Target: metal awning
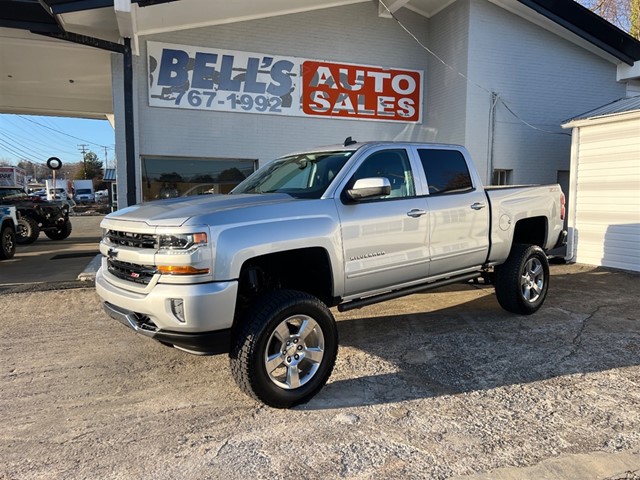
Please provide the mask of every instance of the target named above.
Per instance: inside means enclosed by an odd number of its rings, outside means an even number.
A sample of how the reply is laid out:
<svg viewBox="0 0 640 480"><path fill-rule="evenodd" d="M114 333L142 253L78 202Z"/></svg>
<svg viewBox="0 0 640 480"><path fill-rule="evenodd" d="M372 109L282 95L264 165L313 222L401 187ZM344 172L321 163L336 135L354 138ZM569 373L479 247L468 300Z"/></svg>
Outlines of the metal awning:
<svg viewBox="0 0 640 480"><path fill-rule="evenodd" d="M574 122L618 115L636 112L640 112L640 96L633 97L625 97L605 105L576 116L563 122L563 127Z"/></svg>

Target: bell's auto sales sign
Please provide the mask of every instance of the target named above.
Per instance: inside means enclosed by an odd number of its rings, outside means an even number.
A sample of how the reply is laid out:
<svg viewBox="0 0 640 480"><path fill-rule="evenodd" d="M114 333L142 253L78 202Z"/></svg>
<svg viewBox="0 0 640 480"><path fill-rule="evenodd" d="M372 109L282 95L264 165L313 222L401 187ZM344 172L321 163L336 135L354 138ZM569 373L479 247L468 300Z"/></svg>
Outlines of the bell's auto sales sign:
<svg viewBox="0 0 640 480"><path fill-rule="evenodd" d="M149 77L149 106L247 113L417 123L422 122L423 71L396 69L313 60L291 57L152 42L147 42Z"/></svg>

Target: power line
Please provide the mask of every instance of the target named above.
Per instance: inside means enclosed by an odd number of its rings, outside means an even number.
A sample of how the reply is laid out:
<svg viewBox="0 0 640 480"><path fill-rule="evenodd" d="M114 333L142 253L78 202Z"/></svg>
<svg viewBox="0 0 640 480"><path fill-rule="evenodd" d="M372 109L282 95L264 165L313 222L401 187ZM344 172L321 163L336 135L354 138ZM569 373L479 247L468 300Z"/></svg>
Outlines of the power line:
<svg viewBox="0 0 640 480"><path fill-rule="evenodd" d="M454 67L445 62L444 60L420 41L395 15L388 7L383 0L378 0L379 2L387 11L403 30L415 40L421 48L425 50L442 64L471 84L486 92L493 97L494 93L485 87L473 81L467 76L459 71ZM525 125L535 130L550 134L559 135L571 136L571 133L559 132L553 132L536 127L523 119L511 109L504 99L498 97L497 101L501 102L510 113L518 120Z"/></svg>
<svg viewBox="0 0 640 480"><path fill-rule="evenodd" d="M34 155L39 158L40 154L33 149L13 139L8 135L4 135L4 140L3 138L4 143L9 145L15 149L22 151L30 155Z"/></svg>
<svg viewBox="0 0 640 480"><path fill-rule="evenodd" d="M12 133L7 132L0 128L0 132L2 132L2 136L5 137L5 142L11 144L15 148L19 148L27 151L31 154L38 158L47 158L51 156L51 151L45 151L41 148L35 146L30 142L28 146L18 137Z"/></svg>
<svg viewBox="0 0 640 480"><path fill-rule="evenodd" d="M506 109L517 119L522 123L530 128L544 133L556 135L562 135L571 137L572 135L566 132L555 132L547 130L534 126L518 116L508 105L504 100L500 99L501 102Z"/></svg>
<svg viewBox="0 0 640 480"><path fill-rule="evenodd" d="M22 143L26 141L31 145L34 145L33 150L41 153L37 154L47 158L51 156L52 152L55 152L58 157L60 153L71 156L76 154L69 150L65 150L58 148L52 148L52 144L48 144L37 140L33 138L28 138L17 134L17 133L1 128L0 129L0 133L5 136L12 138L14 142L18 142ZM36 145L40 145L42 147L36 147Z"/></svg>
<svg viewBox="0 0 640 480"><path fill-rule="evenodd" d="M80 141L87 142L88 144L95 145L101 148L105 146L79 137L74 136L53 128L47 126L21 115L17 115L18 117L28 121L37 125L43 128L54 131L58 133Z"/></svg>
<svg viewBox="0 0 640 480"><path fill-rule="evenodd" d="M70 141L62 135L54 131L50 132L43 132L42 128L38 128L38 125L26 122L14 115L4 115L0 117L21 131L25 131L25 133L30 133L32 137L36 138L41 137L45 138L51 143L50 147L57 145L64 145L64 148L69 148ZM58 147L61 151L63 149ZM70 155L75 155L75 151L74 153ZM19 120L16 122L13 120Z"/></svg>
<svg viewBox="0 0 640 480"><path fill-rule="evenodd" d="M14 155L19 159L24 159L28 160L33 161L33 160L29 154L20 153L15 150L11 145L7 146L6 142L0 139L0 148Z"/></svg>

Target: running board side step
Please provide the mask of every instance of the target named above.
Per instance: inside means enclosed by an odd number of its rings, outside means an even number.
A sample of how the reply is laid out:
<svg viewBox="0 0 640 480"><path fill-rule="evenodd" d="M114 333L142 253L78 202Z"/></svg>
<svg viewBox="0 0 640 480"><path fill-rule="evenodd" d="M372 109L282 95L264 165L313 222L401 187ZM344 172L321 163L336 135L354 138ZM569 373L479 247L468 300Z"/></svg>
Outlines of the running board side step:
<svg viewBox="0 0 640 480"><path fill-rule="evenodd" d="M337 306L339 312L343 312L364 307L373 304L429 290L456 283L463 283L482 276L482 272L471 273L432 282L417 285L364 298L347 302Z"/></svg>

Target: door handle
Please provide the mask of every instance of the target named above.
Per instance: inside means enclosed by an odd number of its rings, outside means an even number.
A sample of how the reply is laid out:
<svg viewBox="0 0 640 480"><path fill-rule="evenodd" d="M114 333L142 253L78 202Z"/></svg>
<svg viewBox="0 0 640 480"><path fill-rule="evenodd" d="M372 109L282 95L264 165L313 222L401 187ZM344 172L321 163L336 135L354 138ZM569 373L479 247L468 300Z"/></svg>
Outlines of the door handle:
<svg viewBox="0 0 640 480"><path fill-rule="evenodd" d="M426 214L427 213L425 210L419 209L413 209L408 212L407 213L408 216L415 218L419 217Z"/></svg>
<svg viewBox="0 0 640 480"><path fill-rule="evenodd" d="M481 209L486 207L486 204L484 203L476 202L469 207L472 209L477 210L481 210Z"/></svg>

